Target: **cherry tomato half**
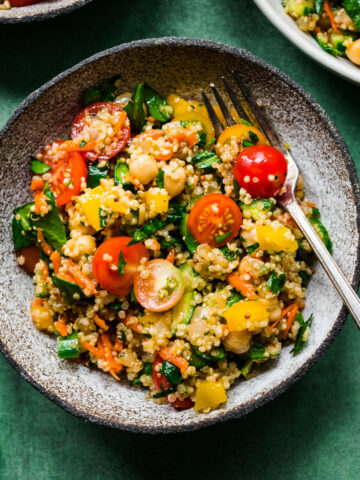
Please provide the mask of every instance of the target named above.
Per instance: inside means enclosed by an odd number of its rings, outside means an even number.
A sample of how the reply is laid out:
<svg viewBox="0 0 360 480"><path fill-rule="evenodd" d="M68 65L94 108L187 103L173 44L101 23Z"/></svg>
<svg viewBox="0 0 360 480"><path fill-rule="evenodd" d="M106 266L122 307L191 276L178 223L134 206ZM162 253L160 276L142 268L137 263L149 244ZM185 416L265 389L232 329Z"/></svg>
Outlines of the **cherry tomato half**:
<svg viewBox="0 0 360 480"><path fill-rule="evenodd" d="M20 7L30 5L37 3L39 3L44 0L11 0L11 6L14 7Z"/></svg>
<svg viewBox="0 0 360 480"><path fill-rule="evenodd" d="M158 366L161 366L165 361L158 355L157 355L154 362L152 367L153 371L153 377L154 383L158 391L160 392L167 389L171 387L172 385L165 376L161 373L157 371ZM169 402L168 396L165 396L164 399L176 408L181 409L187 409L192 407L193 403L189 397L188 397L183 400L177 399L173 402Z"/></svg>
<svg viewBox="0 0 360 480"><path fill-rule="evenodd" d="M196 202L191 210L187 221L187 225L191 234L198 243L206 243L213 247L219 247L226 244L237 236L241 226L242 220L242 215L240 210L236 203L228 197L222 194L216 193L206 195Z"/></svg>
<svg viewBox="0 0 360 480"><path fill-rule="evenodd" d="M125 296L129 294L139 265L142 258L149 258L148 251L142 243L138 243L134 245L126 246L132 239L129 237L113 237L102 243L97 249L94 255L92 265L94 275L101 287L116 295ZM124 273L119 275L118 268L112 266L118 267L120 252L122 252L122 257L125 262Z"/></svg>
<svg viewBox="0 0 360 480"><path fill-rule="evenodd" d="M82 181L87 178L87 166L82 154L78 152L67 152L59 151L58 148L63 142L57 141L45 147L41 153L42 155L41 160L51 167L50 173L52 178L49 181L50 188L53 193L58 206L64 205L71 201L72 197L80 194Z"/></svg>
<svg viewBox="0 0 360 480"><path fill-rule="evenodd" d="M272 146L264 145L255 145L243 149L236 160L233 173L235 178L241 187L247 190L253 197L260 198L268 198L276 196L280 191L285 182L287 171L287 161L281 152Z"/></svg>
<svg viewBox="0 0 360 480"><path fill-rule="evenodd" d="M158 259L149 261L145 266L145 270L148 274L147 278L143 278L144 275L140 272L137 273L134 280L134 293L139 303L148 310L158 312L167 310L173 307L180 299L184 292L184 279L181 271L168 261L163 259Z"/></svg>
<svg viewBox="0 0 360 480"><path fill-rule="evenodd" d="M77 114L72 126L71 135L73 140L80 139L80 145L82 141L94 143L94 149L86 152L85 157L92 161L97 159L102 160L107 160L111 158L121 151L125 146L130 136L130 123L126 113L119 104L107 102L98 102L88 106ZM102 132L105 126L106 132L111 131L112 133L108 133L102 139Z"/></svg>

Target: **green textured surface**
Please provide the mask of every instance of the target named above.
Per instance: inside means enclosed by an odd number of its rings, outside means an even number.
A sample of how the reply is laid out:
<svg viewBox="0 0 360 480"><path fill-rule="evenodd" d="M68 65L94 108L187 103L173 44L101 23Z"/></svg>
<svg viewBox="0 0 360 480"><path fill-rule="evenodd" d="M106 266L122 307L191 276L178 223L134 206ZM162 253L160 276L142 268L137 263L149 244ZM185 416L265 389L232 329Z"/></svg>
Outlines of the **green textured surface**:
<svg viewBox="0 0 360 480"><path fill-rule="evenodd" d="M173 478L242 479L312 480L333 479L360 479L359 437L360 433L360 364L359 333L350 318L346 325L330 350L306 376L279 398L242 419L188 434L153 437L114 431L86 423L69 415L46 399L17 375L4 359L0 358L0 480L111 479ZM73 14L44 23L1 27L0 125L4 124L16 106L26 95L56 74L94 53L121 43L141 38L173 35L206 38L245 48L283 70L315 96L339 128L356 162L360 166L360 147L359 122L360 100L359 89L319 67L300 52L275 30L249 0L160 0L153 2L146 0L98 0Z"/></svg>

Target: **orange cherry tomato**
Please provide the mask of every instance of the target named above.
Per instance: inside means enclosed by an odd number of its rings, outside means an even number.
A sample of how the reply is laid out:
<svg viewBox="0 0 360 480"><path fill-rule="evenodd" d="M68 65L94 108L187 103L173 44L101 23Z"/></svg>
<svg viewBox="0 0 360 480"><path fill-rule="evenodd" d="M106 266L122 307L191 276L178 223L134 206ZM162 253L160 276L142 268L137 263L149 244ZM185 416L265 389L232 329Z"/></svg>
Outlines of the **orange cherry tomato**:
<svg viewBox="0 0 360 480"><path fill-rule="evenodd" d="M61 206L70 202L73 196L79 195L81 191L81 184L87 177L87 166L82 154L78 152L64 152L57 149L65 142L57 141L45 147L42 152L42 161L51 167L50 173L51 177L49 184L50 188L54 195L57 205Z"/></svg>
<svg viewBox="0 0 360 480"><path fill-rule="evenodd" d="M219 247L226 244L237 236L241 226L242 220L242 215L240 210L236 203L228 197L222 194L216 193L206 195L197 201L191 210L187 221L187 225L191 234L198 243L206 243L213 247Z"/></svg>
<svg viewBox="0 0 360 480"><path fill-rule="evenodd" d="M145 270L148 274L144 279L141 273L137 273L134 280L134 293L139 303L145 308L151 311L158 312L168 310L174 306L180 299L184 292L184 279L181 271L168 261L163 259L157 259L149 261L145 266Z"/></svg>
<svg viewBox="0 0 360 480"><path fill-rule="evenodd" d="M92 161L97 159L102 160L107 160L113 157L121 151L125 146L130 137L130 123L126 113L121 106L115 103L107 102L98 102L88 106L77 115L73 123L71 131L72 140L79 139L80 141L79 145L86 141L95 142L96 146L93 150L88 151L84 154L86 158ZM102 138L103 129L107 131L112 131L111 135L107 133L106 138Z"/></svg>
<svg viewBox="0 0 360 480"><path fill-rule="evenodd" d="M142 257L148 260L149 256L147 249L141 242L130 246L127 245L131 241L131 237L123 237L114 237L107 240L98 247L94 255L92 265L94 275L101 287L116 295L125 296L129 294ZM124 272L120 274L118 270L120 253L122 253L122 257L125 263Z"/></svg>

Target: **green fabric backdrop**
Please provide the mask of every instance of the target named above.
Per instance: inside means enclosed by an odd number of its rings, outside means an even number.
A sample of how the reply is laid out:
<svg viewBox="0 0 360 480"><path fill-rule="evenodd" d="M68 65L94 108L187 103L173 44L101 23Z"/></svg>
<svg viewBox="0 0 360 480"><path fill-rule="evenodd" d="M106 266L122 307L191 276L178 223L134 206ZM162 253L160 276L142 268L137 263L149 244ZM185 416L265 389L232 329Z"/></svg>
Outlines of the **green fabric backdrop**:
<svg viewBox="0 0 360 480"><path fill-rule="evenodd" d="M244 418L188 434L155 437L116 431L85 423L60 409L36 391L16 374L4 359L0 356L0 480L110 479L175 478L224 479L330 480L360 479L359 437L360 431L360 336L352 320L348 319L341 333L329 351L306 376L279 398ZM94 53L121 43L146 37L177 36L199 37L223 42L247 49L286 72L317 99L340 129L358 167L360 163L360 136L359 132L360 90L313 63L276 31L249 0L154 0L97 0L72 14L50 21L25 25L1 26L0 33L0 127L4 124L15 108L30 92L60 72Z"/></svg>

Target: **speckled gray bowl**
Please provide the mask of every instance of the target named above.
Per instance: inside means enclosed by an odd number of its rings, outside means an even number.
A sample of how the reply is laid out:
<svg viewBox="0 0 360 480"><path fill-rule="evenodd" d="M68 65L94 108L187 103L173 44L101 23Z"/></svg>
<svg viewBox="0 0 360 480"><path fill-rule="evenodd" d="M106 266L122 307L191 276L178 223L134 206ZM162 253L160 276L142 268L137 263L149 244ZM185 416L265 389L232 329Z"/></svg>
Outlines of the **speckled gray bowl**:
<svg viewBox="0 0 360 480"><path fill-rule="evenodd" d="M80 108L83 89L115 74L122 74L124 92L131 89L136 81L147 81L163 94L171 92L199 97L200 88L208 89L208 82L215 82L221 88L221 75L234 69L241 72L252 92L262 101L284 140L289 143L302 171L307 196L317 202L334 243L334 256L355 289L359 285L359 217L358 182L354 165L342 138L321 107L305 92L285 75L248 52L217 43L190 39L165 38L133 42L98 54L60 75L29 96L18 108L0 134L1 194L2 204L0 250L0 347L7 359L22 376L46 396L74 415L104 425L139 432L176 432L190 430L243 415L277 396L298 379L319 359L337 335L345 319L346 310L320 266L309 286L305 315L314 312L314 321L309 341L303 352L294 358L287 347L283 350L279 359L268 364L262 374L248 381L240 381L229 390L227 405L206 415L197 414L190 410L179 412L168 406L159 406L145 399L145 391L113 380L111 376L57 359L55 339L35 329L29 315L29 307L33 292L32 280L16 265L11 239L10 221L12 209L30 199L29 185L30 179L29 155L47 142L68 133L71 121Z"/></svg>
<svg viewBox="0 0 360 480"><path fill-rule="evenodd" d="M43 2L23 7L13 8L6 10L0 10L0 23L15 23L28 22L36 20L39 21L47 19L66 13L70 13L71 11L81 7L93 0L48 0Z"/></svg>

